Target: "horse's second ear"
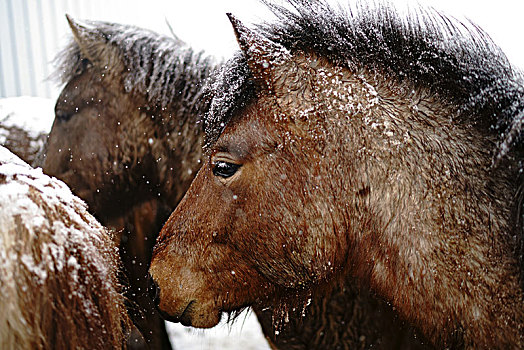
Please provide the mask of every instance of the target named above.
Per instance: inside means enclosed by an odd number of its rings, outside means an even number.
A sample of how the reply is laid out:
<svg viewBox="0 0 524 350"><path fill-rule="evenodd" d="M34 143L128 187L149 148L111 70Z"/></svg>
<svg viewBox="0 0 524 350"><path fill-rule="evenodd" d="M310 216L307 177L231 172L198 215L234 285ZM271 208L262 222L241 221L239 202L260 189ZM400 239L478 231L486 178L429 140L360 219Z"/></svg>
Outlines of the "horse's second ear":
<svg viewBox="0 0 524 350"><path fill-rule="evenodd" d="M120 55L114 47L109 43L106 35L102 32L87 23L83 23L73 19L68 15L66 15L68 22L73 34L74 39L79 46L81 52L92 64L105 70L111 69L121 65L121 59Z"/></svg>
<svg viewBox="0 0 524 350"><path fill-rule="evenodd" d="M270 86L272 70L281 62L287 59L290 55L287 49L278 44L267 39L246 27L235 17L232 14L228 13L229 20L231 21L239 45L246 58L250 69L254 77L259 84L264 83L268 86Z"/></svg>

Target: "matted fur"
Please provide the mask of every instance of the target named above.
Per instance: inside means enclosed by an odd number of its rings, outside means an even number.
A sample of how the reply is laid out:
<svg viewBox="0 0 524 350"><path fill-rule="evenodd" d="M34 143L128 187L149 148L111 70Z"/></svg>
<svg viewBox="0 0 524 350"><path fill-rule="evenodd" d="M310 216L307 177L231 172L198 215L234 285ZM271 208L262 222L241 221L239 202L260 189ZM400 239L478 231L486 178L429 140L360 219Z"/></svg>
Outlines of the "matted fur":
<svg viewBox="0 0 524 350"><path fill-rule="evenodd" d="M57 177L67 183L77 195L88 203L90 212L103 224L116 231L128 289L126 293L130 315L148 343L145 347L169 349L170 345L164 325L147 293L148 281L147 273L153 244L165 220L183 195L200 166L203 131L202 115L208 107L209 99L203 96L203 83L216 68L214 60L200 52L195 52L179 40L136 27L121 24L89 21L77 22L70 19L74 39L57 57L58 70L54 73L65 85L55 107L56 118L48 139L42 165L44 172Z"/></svg>
<svg viewBox="0 0 524 350"><path fill-rule="evenodd" d="M45 175L39 170L33 169L4 148L0 147L0 306L0 348L5 349L123 349L130 324L124 306L124 301L117 278L119 267L118 255L109 232L96 221L87 211L86 205L71 193L66 185Z"/></svg>
<svg viewBox="0 0 524 350"><path fill-rule="evenodd" d="M193 148L194 138L204 137L204 124L196 123L208 108L200 90L193 90L194 94L169 94L176 100L160 109L155 101L166 97L149 98L145 90L126 92L120 74L122 67L113 65L101 70L84 56L75 40L59 60L64 62L56 73L66 72L63 79L70 79L57 103L57 122L49 140L49 156L44 165L44 170L55 174L78 190L84 187L82 177L69 176L68 169L89 179L89 190L84 192L83 198L99 197L97 204L91 199L91 209L107 225L123 230L122 256L127 268L132 272L129 281L139 280L131 285L130 293L142 295L146 286L143 279L149 258L144 254L165 221L177 202L198 170L201 151L200 142ZM272 326L264 328L266 336L273 339L273 345L280 349L324 348L334 341L346 347L384 344L384 348L401 347L405 349L413 343L410 331L404 331L389 308L373 298L355 298L355 291L350 286L327 298L315 298L306 319L293 319L296 323L288 324L276 340ZM151 65L157 65L156 70L171 69L173 62L184 61L188 70L199 66L186 60L200 60L199 54L190 58L186 48L169 38L145 31L140 34L149 38L143 45L157 47L171 47L173 58L161 61L152 56ZM128 161L129 172L114 182L104 186L104 171L94 172L93 168L115 173L110 162L120 157ZM91 137L97 143L81 142L88 131L101 135L110 129L112 137L119 134L112 121L135 128L125 135L126 142L122 143L119 138ZM105 28L109 27L113 31L138 35L125 26L118 30L120 25L90 22L93 33L102 33L102 49L107 44ZM181 86L203 86L202 82L195 80L184 82L189 77L200 77L183 72L170 81L181 81L169 87L154 87L152 91L170 89L174 91ZM104 102L95 107L99 118L85 124L81 123L84 118L90 119L89 110L83 106L98 98ZM102 156L93 157L87 165L77 160L92 153L103 155L106 148L114 151L106 165ZM263 325L271 325L272 313L256 310L257 316ZM147 148L150 140L154 141L148 157L132 155L134 151ZM112 50L99 49L104 54L92 55L92 61L108 61L106 57ZM179 116L179 97L196 105L191 108L184 108ZM141 322L150 326L156 336L160 334L148 314ZM124 43L113 43L119 50L112 62L119 62L120 52L126 50ZM140 189L146 181L150 184L146 193L152 194L145 202ZM92 53L99 43L95 40L83 50ZM208 66L200 74L204 77L209 75L216 67ZM149 156L160 161L140 167ZM143 47L141 52L151 52L154 57L158 50ZM353 304L354 310L331 312ZM119 34L118 39L126 40L127 35ZM99 74L104 74L105 80L96 79ZM93 97L92 89L102 92ZM124 210L114 215L115 207ZM376 311L380 316L381 322L376 322ZM86 39L79 41L84 45L90 41ZM144 299L141 295L139 304L144 305ZM121 199L130 191L132 196ZM163 176L152 176L159 171ZM130 56L137 57L137 53L131 52ZM98 124L108 125L99 129ZM117 142L119 149L112 147ZM337 319L337 323L326 320ZM70 120L60 120L70 116ZM75 71L77 64L81 69ZM162 85L165 81L155 82Z"/></svg>
<svg viewBox="0 0 524 350"><path fill-rule="evenodd" d="M520 140L524 106L524 93L522 73L510 64L504 54L483 30L471 23L463 23L433 10L419 10L407 16L400 15L389 3L380 1L373 6L360 3L348 12L342 8L334 9L323 1L290 0L287 7L266 2L279 21L257 25L255 32L293 52L314 52L328 59L335 65L345 67L354 72L370 71L396 81L402 95L423 89L425 94L433 94L457 112L450 116L459 122L468 123L498 137L498 148L493 150L500 157L504 155ZM243 55L237 55L225 65L213 87L215 97L212 101L209 115L207 132L210 143L215 139L237 109L245 105L255 96L253 83L248 82L251 76Z"/></svg>
<svg viewBox="0 0 524 350"><path fill-rule="evenodd" d="M330 9L323 1L289 1L291 9L271 5L279 21L250 30L231 17L242 52L228 63L213 86L213 98L207 122L208 157L189 190L164 227L157 242L150 271L160 289L159 307L171 318L196 327L210 327L217 323L221 313L254 304L258 307L279 304L295 306L294 301L349 277L382 297L438 347L519 348L524 344L524 315L522 281L522 145L519 140L523 102L522 76L482 31L431 11L404 18L388 7L373 9L364 7L350 14ZM286 308L275 307L275 317L287 320Z"/></svg>

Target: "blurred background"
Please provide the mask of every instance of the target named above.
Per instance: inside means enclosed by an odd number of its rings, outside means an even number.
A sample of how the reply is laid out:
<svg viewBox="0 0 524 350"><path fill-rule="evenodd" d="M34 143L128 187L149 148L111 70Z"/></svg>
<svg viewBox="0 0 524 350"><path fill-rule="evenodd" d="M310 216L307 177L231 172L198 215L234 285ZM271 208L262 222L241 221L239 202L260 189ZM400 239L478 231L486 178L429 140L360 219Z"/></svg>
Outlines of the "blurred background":
<svg viewBox="0 0 524 350"><path fill-rule="evenodd" d="M90 19L132 24L170 35L168 22L176 35L197 49L205 50L210 54L228 58L236 48L234 37L225 13L232 12L244 22L253 23L269 17L269 12L256 0L146 0L0 0L0 97L29 96L56 98L60 88L47 79L53 69L52 60L64 45L70 33L65 17L66 12L76 19ZM433 7L460 19L468 18L485 29L502 48L514 65L524 68L524 46L522 42L523 29L521 25L524 11L524 2L512 0L487 1L463 0L394 0L390 1L401 7L421 5Z"/></svg>

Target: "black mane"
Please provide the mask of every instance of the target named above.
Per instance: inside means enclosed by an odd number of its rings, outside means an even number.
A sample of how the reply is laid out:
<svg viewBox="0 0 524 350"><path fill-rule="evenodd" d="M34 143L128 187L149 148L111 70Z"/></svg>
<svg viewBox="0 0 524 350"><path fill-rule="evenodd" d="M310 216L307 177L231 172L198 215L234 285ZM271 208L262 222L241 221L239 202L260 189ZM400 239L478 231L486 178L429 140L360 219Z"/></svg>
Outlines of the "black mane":
<svg viewBox="0 0 524 350"><path fill-rule="evenodd" d="M459 120L500 135L498 147L493 154L499 158L504 157L513 147L521 148L520 141L524 116L524 80L521 73L510 64L504 54L481 29L470 23L464 23L431 10L421 10L403 17L390 5L381 3L373 8L362 4L348 11L341 8L335 9L321 0L287 0L288 4L283 6L272 4L267 0L262 0L278 18L276 22L259 24L254 30L259 34L283 46L292 52L314 52L328 59L336 65L347 67L354 71L364 70L378 73L403 85L429 92L448 104L457 107ZM216 139L233 113L247 103L254 95L254 87L243 55L237 55L226 64L213 86L214 94L207 122L208 126L206 131L209 143Z"/></svg>
<svg viewBox="0 0 524 350"><path fill-rule="evenodd" d="M133 91L146 96L152 107L176 109L189 109L188 113L201 111L206 108L200 105L205 102L202 96L202 83L218 65L212 58L204 56L202 52L195 52L178 39L133 26L113 23L94 21L84 21L91 27L102 34L109 45L118 50L125 66L122 81L127 92ZM53 77L62 83L66 83L74 77L83 73L88 66L88 61L81 51L76 41L71 40L67 46L54 58L58 68Z"/></svg>

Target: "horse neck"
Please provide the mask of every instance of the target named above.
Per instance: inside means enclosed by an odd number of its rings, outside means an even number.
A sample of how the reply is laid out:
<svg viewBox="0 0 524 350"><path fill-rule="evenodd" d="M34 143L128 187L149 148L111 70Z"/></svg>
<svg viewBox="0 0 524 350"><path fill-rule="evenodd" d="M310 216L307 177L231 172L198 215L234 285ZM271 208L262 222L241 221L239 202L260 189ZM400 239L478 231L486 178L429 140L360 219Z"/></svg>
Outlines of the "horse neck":
<svg viewBox="0 0 524 350"><path fill-rule="evenodd" d="M170 206L174 207L188 188L190 183L201 166L202 155L202 146L204 134L202 118L209 108L209 101L204 95L206 84L220 64L215 62L210 58L187 51L188 58L183 69L174 80L170 82L171 89L176 89L177 92L168 104L157 106L157 117L155 121L156 127L159 131L163 147L154 154L157 164L159 180L165 196L164 201Z"/></svg>
<svg viewBox="0 0 524 350"><path fill-rule="evenodd" d="M390 301L402 315L416 324L437 343L447 346L463 343L467 346L490 347L523 345L524 308L519 265L511 222L514 200L518 190L513 179L517 174L503 167L491 168L491 152L496 138L459 118L457 108L445 104L428 91L399 84L377 74L349 71L313 57L297 57L288 74L276 74L275 102L288 114L295 117L293 124L301 129L301 140L308 140L312 154L318 151L318 161L328 183L319 183L339 213L331 216L337 232L347 232L339 241L348 241L347 271ZM300 86L296 82L310 82Z"/></svg>
<svg viewBox="0 0 524 350"><path fill-rule="evenodd" d="M393 303L403 315L417 324L436 341L448 345L457 339L467 345L488 347L503 344L523 344L521 327L524 323L521 285L519 279L519 264L515 256L515 244L511 240L510 218L516 189L509 185L511 176L505 169L490 169L492 141L471 128L450 120L449 116L452 111L428 96L397 96L374 78L356 83L349 90L361 98L360 108L333 120L336 124L327 127L340 131L334 141L346 170L344 187L356 190L339 196L347 201L339 206L353 208L345 213L354 259L347 265L355 267L352 272ZM495 334L490 329L501 329Z"/></svg>
<svg viewBox="0 0 524 350"><path fill-rule="evenodd" d="M182 110L174 111L170 109L155 116L159 138L152 141L151 149L152 156L155 160L156 171L160 188L159 200L165 203L173 209L188 188L190 183L200 168L202 159L203 127L199 117L198 113L187 113L187 110L181 111Z"/></svg>

